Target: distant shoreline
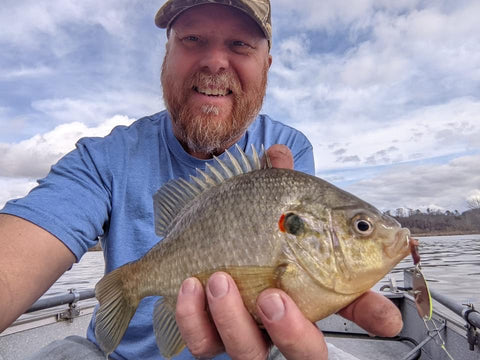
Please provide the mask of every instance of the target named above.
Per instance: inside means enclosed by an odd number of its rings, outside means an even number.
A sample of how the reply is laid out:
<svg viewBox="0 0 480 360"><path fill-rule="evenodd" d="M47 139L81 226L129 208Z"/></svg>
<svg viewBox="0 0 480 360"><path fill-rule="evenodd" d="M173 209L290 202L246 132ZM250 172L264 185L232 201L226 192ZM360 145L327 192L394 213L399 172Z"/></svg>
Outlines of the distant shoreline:
<svg viewBox="0 0 480 360"><path fill-rule="evenodd" d="M439 236L447 236L466 235L476 235L480 233L478 231L464 232L466 231L460 232L453 232L455 231L449 232L445 232L439 231L439 232L419 233L413 233L412 236L415 237L420 237Z"/></svg>

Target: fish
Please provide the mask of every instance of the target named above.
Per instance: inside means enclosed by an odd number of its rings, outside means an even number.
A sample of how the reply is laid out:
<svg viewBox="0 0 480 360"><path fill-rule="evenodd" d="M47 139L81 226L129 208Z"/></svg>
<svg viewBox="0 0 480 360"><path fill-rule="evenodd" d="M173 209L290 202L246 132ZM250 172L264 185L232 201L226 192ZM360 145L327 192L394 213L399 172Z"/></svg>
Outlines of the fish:
<svg viewBox="0 0 480 360"><path fill-rule="evenodd" d="M122 266L105 275L96 286L96 296L100 305L96 315L95 337L107 356L118 346L142 297L156 295L161 296L153 308L153 325L158 347L163 357L172 358L186 347L174 319L177 295L183 280L195 276L205 285L210 275L218 271L228 272L237 284L245 306L261 328L261 322L256 312L256 297L267 288L280 288L290 296L308 319L314 322L339 311L372 287L411 251L410 232L391 217L384 214L368 203L318 177L289 169L272 168L267 156L266 166L254 147L249 157L238 147L231 152L227 151L223 160L216 158L215 165L209 165L188 180L178 179L165 183L153 197L156 235L163 238L140 259Z"/></svg>

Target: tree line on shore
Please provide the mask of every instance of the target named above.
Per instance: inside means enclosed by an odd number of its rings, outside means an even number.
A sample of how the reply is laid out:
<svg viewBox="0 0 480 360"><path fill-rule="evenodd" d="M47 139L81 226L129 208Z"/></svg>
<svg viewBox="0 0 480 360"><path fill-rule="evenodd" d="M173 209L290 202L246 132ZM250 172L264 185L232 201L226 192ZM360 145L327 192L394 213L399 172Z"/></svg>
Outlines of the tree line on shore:
<svg viewBox="0 0 480 360"><path fill-rule="evenodd" d="M416 235L427 234L438 235L455 234L480 233L480 208L474 208L461 213L457 211L443 211L428 209L424 212L417 210L400 208L393 211L386 211L385 213L395 218L404 227L409 228L412 234Z"/></svg>

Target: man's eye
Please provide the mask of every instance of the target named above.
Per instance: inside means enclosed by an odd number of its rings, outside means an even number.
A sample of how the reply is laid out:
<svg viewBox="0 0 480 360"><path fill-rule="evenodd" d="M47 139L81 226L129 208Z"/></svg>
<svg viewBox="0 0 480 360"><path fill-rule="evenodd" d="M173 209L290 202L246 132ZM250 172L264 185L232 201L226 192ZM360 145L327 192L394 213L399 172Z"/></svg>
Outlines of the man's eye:
<svg viewBox="0 0 480 360"><path fill-rule="evenodd" d="M199 41L199 37L195 36L191 35L193 36L186 36L186 37L182 39L187 42L197 42Z"/></svg>
<svg viewBox="0 0 480 360"><path fill-rule="evenodd" d="M248 46L245 42L241 41L233 41L233 45L237 47L244 47Z"/></svg>

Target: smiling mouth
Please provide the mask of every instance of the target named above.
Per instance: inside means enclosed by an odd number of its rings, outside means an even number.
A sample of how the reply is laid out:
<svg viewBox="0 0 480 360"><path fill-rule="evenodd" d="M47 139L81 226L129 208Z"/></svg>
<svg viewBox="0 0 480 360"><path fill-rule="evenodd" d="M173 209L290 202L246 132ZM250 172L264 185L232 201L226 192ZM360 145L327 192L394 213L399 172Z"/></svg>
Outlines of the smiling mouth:
<svg viewBox="0 0 480 360"><path fill-rule="evenodd" d="M233 92L229 89L219 89L203 88L199 88L195 86L194 85L193 90L200 94L213 97L221 97L230 95Z"/></svg>

